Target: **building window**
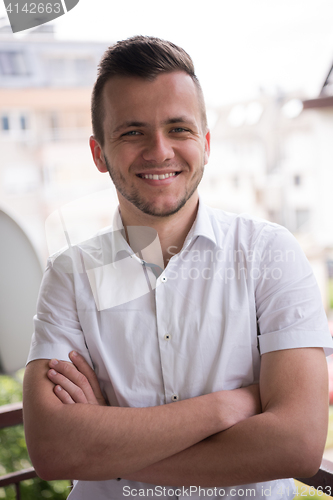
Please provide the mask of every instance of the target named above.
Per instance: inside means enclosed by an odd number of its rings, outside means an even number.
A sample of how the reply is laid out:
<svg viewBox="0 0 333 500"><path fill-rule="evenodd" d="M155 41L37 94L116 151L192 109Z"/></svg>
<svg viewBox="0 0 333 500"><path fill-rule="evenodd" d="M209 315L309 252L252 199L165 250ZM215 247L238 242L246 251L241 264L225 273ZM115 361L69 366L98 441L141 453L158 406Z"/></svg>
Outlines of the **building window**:
<svg viewBox="0 0 333 500"><path fill-rule="evenodd" d="M63 79L67 77L67 67L65 59L61 58L53 58L49 60L49 64L50 74L52 79Z"/></svg>
<svg viewBox="0 0 333 500"><path fill-rule="evenodd" d="M82 85L86 85L94 81L95 74L95 70L94 63L91 59L87 58L82 58L80 59L75 59L74 62L75 71L77 83Z"/></svg>
<svg viewBox="0 0 333 500"><path fill-rule="evenodd" d="M310 210L306 209L297 209L295 213L296 219L296 231L299 231L306 230L306 224L309 222L310 218Z"/></svg>
<svg viewBox="0 0 333 500"><path fill-rule="evenodd" d="M3 115L1 118L1 127L3 131L8 131L10 129L9 118L7 115Z"/></svg>
<svg viewBox="0 0 333 500"><path fill-rule="evenodd" d="M281 224L281 215L279 211L275 210L268 210L268 220L275 223Z"/></svg>
<svg viewBox="0 0 333 500"><path fill-rule="evenodd" d="M27 120L25 116L23 115L21 115L20 118L20 126L21 130L26 130L27 128Z"/></svg>
<svg viewBox="0 0 333 500"><path fill-rule="evenodd" d="M59 116L57 112L51 112L48 117L49 121L48 126L49 132L50 130L52 140L58 140L60 135L60 132L59 127L60 129L59 120Z"/></svg>
<svg viewBox="0 0 333 500"><path fill-rule="evenodd" d="M22 52L14 51L0 51L0 74L7 76L15 76L26 75L28 74L28 70L27 66L26 61Z"/></svg>
<svg viewBox="0 0 333 500"><path fill-rule="evenodd" d="M333 279L333 260L328 260L327 263L328 275L329 279Z"/></svg>

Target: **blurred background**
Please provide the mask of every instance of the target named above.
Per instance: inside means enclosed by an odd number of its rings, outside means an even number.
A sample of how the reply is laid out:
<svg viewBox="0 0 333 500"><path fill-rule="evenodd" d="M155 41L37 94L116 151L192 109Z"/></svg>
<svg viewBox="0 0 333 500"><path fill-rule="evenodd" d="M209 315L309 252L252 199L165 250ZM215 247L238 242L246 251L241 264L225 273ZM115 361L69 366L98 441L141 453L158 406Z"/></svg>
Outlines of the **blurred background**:
<svg viewBox="0 0 333 500"><path fill-rule="evenodd" d="M54 212L65 204L92 195L94 202L86 205L83 224L98 229L110 223L110 213L96 202L100 192L110 187L110 179L97 171L90 156L88 141L90 133L90 97L98 63L105 49L114 42L137 34L150 35L168 39L183 47L192 57L205 95L212 138L212 153L200 189L203 199L210 205L237 213L244 212L284 225L296 236L311 263L318 282L329 321L333 320L333 32L333 3L329 0L193 0L158 2L151 0L116 2L109 0L81 0L74 9L50 23L12 35L4 5L0 6L0 210L21 228L35 250L40 267L44 267L49 251L44 224ZM0 333L0 364L1 360L1 342L9 342L2 327ZM8 397L0 393L0 405L14 400ZM0 498L12 498L8 492L0 488ZM6 242L10 234L2 229L1 240ZM31 336L32 321L26 329ZM65 495L58 484L59 495Z"/></svg>
<svg viewBox="0 0 333 500"><path fill-rule="evenodd" d="M47 217L64 204L109 187L111 181L96 170L90 156L88 141L90 133L90 96L98 62L106 47L118 40L137 34L153 35L169 39L184 47L192 57L205 94L212 137L212 154L200 189L203 197L209 204L233 212L246 212L285 225L298 238L314 269L328 315L333 304L330 282L333 272L333 226L331 222L333 174L333 31L331 27L333 3L329 0L237 0L169 2L158 6L155 1L116 3L103 0L81 0L74 9L51 23L13 35L3 5L0 27L0 205L24 227L44 264L48 254L44 226ZM101 210L91 210L84 223L100 226L108 222L108 215Z"/></svg>

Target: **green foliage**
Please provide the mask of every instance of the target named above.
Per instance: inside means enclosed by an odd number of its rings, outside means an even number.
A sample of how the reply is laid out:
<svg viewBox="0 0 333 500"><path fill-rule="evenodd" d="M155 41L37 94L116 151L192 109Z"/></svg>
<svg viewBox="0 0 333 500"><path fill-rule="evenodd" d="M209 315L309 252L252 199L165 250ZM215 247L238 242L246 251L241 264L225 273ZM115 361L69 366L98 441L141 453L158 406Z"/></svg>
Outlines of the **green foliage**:
<svg viewBox="0 0 333 500"><path fill-rule="evenodd" d="M23 426L21 425L0 430L0 475L31 467L31 463L28 454L25 441ZM65 500L69 494L70 488L70 481L57 481L47 482L37 478L20 482L21 499L24 500L49 499L54 500ZM0 405L8 404L18 402L22 400L22 386L23 370L17 374L17 380L7 376L0 376ZM12 500L16 499L14 486L10 486L5 488L0 488L0 499Z"/></svg>

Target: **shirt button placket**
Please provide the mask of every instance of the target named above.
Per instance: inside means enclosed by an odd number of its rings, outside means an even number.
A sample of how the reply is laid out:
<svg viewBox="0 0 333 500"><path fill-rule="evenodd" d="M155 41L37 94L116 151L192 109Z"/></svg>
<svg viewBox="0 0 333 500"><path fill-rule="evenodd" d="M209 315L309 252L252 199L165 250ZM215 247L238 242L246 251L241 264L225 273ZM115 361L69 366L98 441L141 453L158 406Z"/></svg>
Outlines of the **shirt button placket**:
<svg viewBox="0 0 333 500"><path fill-rule="evenodd" d="M156 305L157 327L160 349L160 356L165 392L165 399L166 403L175 402L179 400L179 395L174 391L176 391L173 368L174 364L174 358L175 354L173 350L171 341L172 335L168 331L168 326L169 322L168 320L170 311L165 310L168 296L172 291L162 285L167 283L168 279L164 274L159 278L161 286L156 286Z"/></svg>

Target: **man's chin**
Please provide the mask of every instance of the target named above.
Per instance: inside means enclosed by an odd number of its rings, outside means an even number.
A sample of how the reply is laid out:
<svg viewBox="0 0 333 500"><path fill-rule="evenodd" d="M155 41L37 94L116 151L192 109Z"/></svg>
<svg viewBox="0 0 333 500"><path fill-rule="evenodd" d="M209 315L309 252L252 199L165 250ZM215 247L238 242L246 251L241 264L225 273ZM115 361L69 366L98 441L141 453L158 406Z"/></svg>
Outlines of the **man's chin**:
<svg viewBox="0 0 333 500"><path fill-rule="evenodd" d="M173 215L183 208L187 201L187 199L183 199L173 203L167 203L163 204L157 203L156 204L152 203L138 203L132 202L139 210L147 215L158 217L168 217Z"/></svg>
<svg viewBox="0 0 333 500"><path fill-rule="evenodd" d="M140 210L147 215L158 217L168 217L173 215L179 211L184 205L174 207L162 208L146 207L142 207L144 208Z"/></svg>

